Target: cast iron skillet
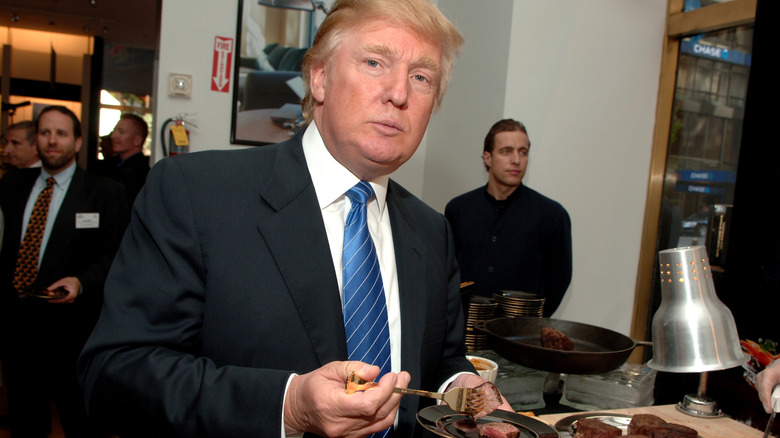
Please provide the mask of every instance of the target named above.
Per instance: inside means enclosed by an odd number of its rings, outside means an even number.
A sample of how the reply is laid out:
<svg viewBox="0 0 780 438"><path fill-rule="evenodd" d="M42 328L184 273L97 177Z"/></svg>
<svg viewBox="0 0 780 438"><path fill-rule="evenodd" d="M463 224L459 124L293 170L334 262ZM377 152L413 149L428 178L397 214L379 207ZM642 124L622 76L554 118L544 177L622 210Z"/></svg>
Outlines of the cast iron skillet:
<svg viewBox="0 0 780 438"><path fill-rule="evenodd" d="M474 322L474 329L487 335L494 351L508 360L527 367L545 371L570 374L602 374L618 368L625 363L636 345L652 345L647 342L637 342L628 337L608 329L581 323L547 318L525 317L506 317L483 321ZM545 327L552 327L566 334L574 342L574 351L563 351L541 347L540 332Z"/></svg>

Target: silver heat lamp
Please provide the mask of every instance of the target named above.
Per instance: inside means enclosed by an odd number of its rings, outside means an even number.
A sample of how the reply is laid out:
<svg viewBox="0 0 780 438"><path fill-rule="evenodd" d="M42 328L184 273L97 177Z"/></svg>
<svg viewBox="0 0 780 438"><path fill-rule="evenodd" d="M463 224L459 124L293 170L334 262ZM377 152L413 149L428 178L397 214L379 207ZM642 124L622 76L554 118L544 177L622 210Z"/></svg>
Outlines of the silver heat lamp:
<svg viewBox="0 0 780 438"><path fill-rule="evenodd" d="M688 395L677 405L677 409L687 414L703 418L723 416L716 401L706 396L708 372L736 367L746 362L749 358L741 349L736 324L730 311L718 298L715 292L711 271L705 245L668 249L659 252L662 302L653 319L652 326L653 357L646 365L659 371L677 373L701 372L697 395Z"/></svg>

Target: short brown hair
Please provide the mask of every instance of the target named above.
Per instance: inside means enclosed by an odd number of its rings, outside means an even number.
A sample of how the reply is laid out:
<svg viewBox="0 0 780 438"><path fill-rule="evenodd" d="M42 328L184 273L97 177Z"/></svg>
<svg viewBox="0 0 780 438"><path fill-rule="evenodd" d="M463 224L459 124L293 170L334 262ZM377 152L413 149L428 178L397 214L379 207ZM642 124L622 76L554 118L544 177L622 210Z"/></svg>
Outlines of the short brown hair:
<svg viewBox="0 0 780 438"><path fill-rule="evenodd" d="M53 106L48 106L42 109L35 120L36 132L38 131L39 121L40 117L44 114L48 112L55 111L60 113L70 118L73 123L73 130L74 138L82 138L81 124L77 116L71 110L64 106L58 105L51 105Z"/></svg>
<svg viewBox="0 0 780 438"><path fill-rule="evenodd" d="M513 119L502 119L493 125L486 136L484 142L483 152L492 152L494 145L496 135L502 132L507 132L518 131L522 132L528 136L527 130L524 124ZM529 148L530 146L530 138L529 140Z"/></svg>
<svg viewBox="0 0 780 438"><path fill-rule="evenodd" d="M303 60L302 69L305 94L303 101L303 113L307 121L311 119L316 102L311 93L310 76L312 67L326 62L344 39L346 31L370 20L381 20L410 26L416 31L441 45L442 53L442 68L435 98L434 110L439 108L444 96L455 60L463 43L463 39L460 33L435 5L428 0L336 0L331 10L323 22L318 31L311 48L307 50Z"/></svg>

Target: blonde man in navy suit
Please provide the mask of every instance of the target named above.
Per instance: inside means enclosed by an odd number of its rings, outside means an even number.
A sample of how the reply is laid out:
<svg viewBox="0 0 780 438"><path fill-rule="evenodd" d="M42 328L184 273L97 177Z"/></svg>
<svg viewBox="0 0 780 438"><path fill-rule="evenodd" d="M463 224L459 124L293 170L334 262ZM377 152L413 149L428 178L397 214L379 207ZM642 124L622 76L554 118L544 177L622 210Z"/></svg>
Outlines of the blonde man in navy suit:
<svg viewBox="0 0 780 438"><path fill-rule="evenodd" d="M484 382L465 357L464 321L459 294L459 277L447 220L387 177L415 153L432 114L441 102L462 37L429 0L337 0L304 58L303 75L307 92L303 107L310 124L287 143L251 149L195 153L162 160L152 169L134 207L134 216L106 285L106 302L97 326L80 359L80 370L91 411L120 436L279 436L311 433L326 436L364 436L393 427L397 438L420 433L415 414L430 401L393 393L393 386L441 390L453 385L474 387ZM387 308L391 368L372 390L346 395L344 382L351 370L370 381L378 377L380 367L348 359L341 295L341 261L345 219L351 203L344 193L360 181L368 182L376 195L367 204L368 227L379 257Z"/></svg>

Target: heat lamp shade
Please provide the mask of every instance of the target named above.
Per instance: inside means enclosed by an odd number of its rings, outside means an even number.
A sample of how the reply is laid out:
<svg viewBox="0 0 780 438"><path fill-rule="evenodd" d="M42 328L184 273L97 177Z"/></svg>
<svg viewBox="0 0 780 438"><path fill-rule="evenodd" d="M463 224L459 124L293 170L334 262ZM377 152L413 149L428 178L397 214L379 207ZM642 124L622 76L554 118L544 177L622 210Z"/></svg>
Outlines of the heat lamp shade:
<svg viewBox="0 0 780 438"><path fill-rule="evenodd" d="M711 271L705 245L664 250L659 252L662 302L653 319L652 326L653 359L648 362L648 366L660 371L681 373L690 372L702 372L728 369L745 363L749 358L741 349L737 329L732 313L718 298L715 292Z"/></svg>

